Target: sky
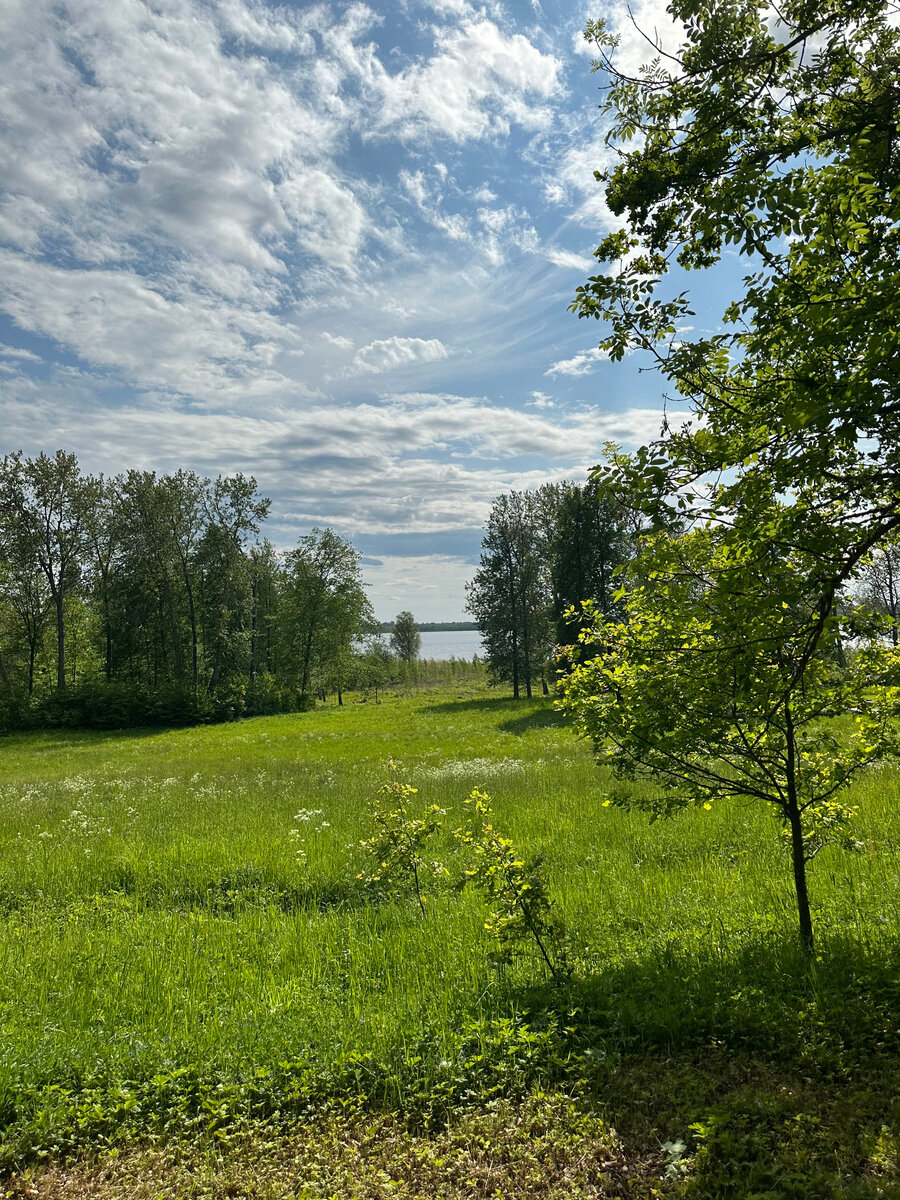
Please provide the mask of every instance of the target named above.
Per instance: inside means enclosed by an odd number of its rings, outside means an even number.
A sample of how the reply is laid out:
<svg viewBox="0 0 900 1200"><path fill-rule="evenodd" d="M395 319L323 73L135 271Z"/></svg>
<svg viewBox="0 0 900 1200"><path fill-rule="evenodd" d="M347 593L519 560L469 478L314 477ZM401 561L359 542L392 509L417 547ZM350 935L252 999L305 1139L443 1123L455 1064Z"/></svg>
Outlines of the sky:
<svg viewBox="0 0 900 1200"><path fill-rule="evenodd" d="M591 252L614 223L592 172L610 162L597 75L581 33L587 16L605 15L623 33L622 60L643 61L648 51L621 6L552 0L380 0L370 3L282 4L239 0L0 0L0 452L74 450L84 471L112 474L128 469L253 475L273 506L264 532L285 549L315 526L330 526L354 541L378 618L410 608L421 621L464 619L465 587L477 564L483 522L496 495L553 480L584 479L608 439L632 447L658 434L663 382L643 362L608 363L596 347L604 329L566 311L576 289L596 268ZM667 20L660 0L639 0L631 9L641 28L666 32Z"/></svg>

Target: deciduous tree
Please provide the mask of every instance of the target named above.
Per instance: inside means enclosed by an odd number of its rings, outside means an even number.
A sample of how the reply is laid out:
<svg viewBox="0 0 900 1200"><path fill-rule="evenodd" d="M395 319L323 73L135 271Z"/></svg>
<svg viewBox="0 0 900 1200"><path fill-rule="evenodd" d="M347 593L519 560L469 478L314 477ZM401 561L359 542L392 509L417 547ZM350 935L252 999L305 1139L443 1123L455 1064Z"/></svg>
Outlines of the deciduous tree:
<svg viewBox="0 0 900 1200"><path fill-rule="evenodd" d="M696 532L652 539L624 596L629 623L602 626L611 649L572 677L566 703L600 749L609 738L613 764L625 773L649 773L675 795L756 794L779 807L789 825L803 941L812 945L811 923L804 909L806 848L816 831L833 827L830 808L855 769L897 749L889 722L895 697L884 681L891 657L868 625L857 629L838 603L845 585L900 524L900 141L897 128L900 39L895 6L880 0L791 0L774 11L760 0L673 0L669 11L683 29L683 45L630 77L616 67L616 44L599 21L588 25L609 83L607 102L619 162L604 175L607 203L623 223L595 252L605 267L577 292L574 310L609 322L603 345L614 360L637 348L648 352L697 420L679 429L667 424L660 440L599 473L604 486L660 525L676 511ZM731 246L747 259L748 272L718 331L691 340L683 324L693 314L688 293L673 296L665 278L675 264L688 270L713 268ZM843 627L865 644L847 675L835 675L832 653ZM861 734L842 743L826 721L850 708L861 708Z"/></svg>
<svg viewBox="0 0 900 1200"><path fill-rule="evenodd" d="M408 610L404 610L396 615L390 639L393 652L401 662L409 664L415 662L419 657L421 646L421 638L418 626L412 613Z"/></svg>

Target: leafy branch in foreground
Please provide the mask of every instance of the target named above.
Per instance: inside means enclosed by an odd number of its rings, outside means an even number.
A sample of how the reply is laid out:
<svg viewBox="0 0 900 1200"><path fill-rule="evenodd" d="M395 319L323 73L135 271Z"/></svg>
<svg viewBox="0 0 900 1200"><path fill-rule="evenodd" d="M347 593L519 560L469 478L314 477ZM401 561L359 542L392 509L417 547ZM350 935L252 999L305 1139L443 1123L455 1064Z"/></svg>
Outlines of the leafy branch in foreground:
<svg viewBox="0 0 900 1200"><path fill-rule="evenodd" d="M501 836L494 827L489 794L476 788L466 801L468 816L466 824L454 832L459 841L472 852L472 861L459 884L461 888L472 882L492 907L484 928L507 950L513 943L531 939L535 944L553 979L560 983L568 974L561 947L562 925L552 914L551 903L541 873L543 855L527 861L518 856L510 839Z"/></svg>
<svg viewBox="0 0 900 1200"><path fill-rule="evenodd" d="M424 858L424 848L441 829L445 810L436 805L429 806L419 817L410 812L410 800L419 790L397 779L398 764L391 759L387 768L392 775L369 803L377 831L372 837L361 841L360 846L370 854L374 864L371 870L358 873L357 878L369 886L386 894L399 890L412 890L424 918L427 899L422 890L423 877L439 878L448 872L441 862Z"/></svg>

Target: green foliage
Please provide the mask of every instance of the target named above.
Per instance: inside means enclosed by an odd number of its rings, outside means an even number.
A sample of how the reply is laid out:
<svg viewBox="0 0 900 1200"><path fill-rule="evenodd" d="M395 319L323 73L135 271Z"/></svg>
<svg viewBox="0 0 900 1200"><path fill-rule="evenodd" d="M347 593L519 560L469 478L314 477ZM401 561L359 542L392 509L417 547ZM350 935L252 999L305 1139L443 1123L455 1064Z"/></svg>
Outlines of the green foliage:
<svg viewBox="0 0 900 1200"><path fill-rule="evenodd" d="M398 659L405 664L410 664L416 661L419 657L421 646L421 639L418 626L412 613L408 609L397 614L390 635L391 646Z"/></svg>
<svg viewBox="0 0 900 1200"><path fill-rule="evenodd" d="M734 794L769 801L789 827L801 937L813 945L805 864L827 841L844 836L852 812L841 796L854 772L896 753L897 694L887 679L897 665L881 644L886 629L863 612L842 613L842 591L900 524L897 300L900 235L900 165L892 123L900 35L885 3L787 3L775 27L762 0L722 6L709 0L676 0L669 10L684 36L679 51L659 55L635 76L616 68L616 44L600 21L587 26L610 80L606 106L621 154L603 180L610 209L624 221L596 250L603 269L578 291L573 310L609 323L603 345L615 360L641 347L690 404L695 424L666 425L662 438L631 456L617 455L596 475L604 490L661 531L676 521L695 530L685 538L661 535L647 541L623 594L627 624L596 625L597 654L567 692L566 706L620 774L656 780L662 792L647 804L657 811ZM670 265L703 270L720 261L731 245L749 260L742 291L724 313L724 330L696 340L684 338L690 298L663 291ZM846 736L834 723L848 712L858 716L857 733ZM840 665L844 641L863 645L847 670Z"/></svg>
<svg viewBox="0 0 900 1200"><path fill-rule="evenodd" d="M491 906L491 913L483 926L498 942L507 959L512 949L524 941L532 941L554 980L559 981L568 975L562 947L562 928L558 917L553 914L551 903L541 871L543 855L527 860L518 856L511 839L501 835L494 827L490 796L476 787L467 800L468 812L466 824L456 831L456 837L469 852L471 863L465 870L461 885L473 884Z"/></svg>
<svg viewBox="0 0 900 1200"><path fill-rule="evenodd" d="M534 681L547 672L551 654L550 597L548 581L549 557L546 544L546 509L551 506L554 489L548 486L535 492L511 492L497 498L486 523L479 568L467 588L467 610L473 615L482 634L486 662L493 680L510 682L516 699L523 691L530 699Z"/></svg>
<svg viewBox="0 0 900 1200"><path fill-rule="evenodd" d="M371 856L374 866L356 876L365 884L383 895L390 895L398 890L411 889L424 918L427 899L422 890L423 878L439 879L447 875L447 868L439 861L425 859L424 851L440 831L446 810L436 805L430 806L417 816L410 813L410 801L418 789L393 777L384 783L370 803L371 816L377 828L376 834L360 842L360 846ZM391 759L386 766L395 777L399 771L399 765Z"/></svg>
<svg viewBox="0 0 900 1200"><path fill-rule="evenodd" d="M595 612L595 624L582 635L602 649L598 655L577 667L564 682L562 706L618 777L652 781L657 787L644 794L620 793L611 802L642 807L659 817L693 804L708 809L718 800L739 798L770 803L782 823L792 852L801 928L805 940L812 941L804 865L830 842L855 845L847 827L857 809L846 801L846 791L855 774L900 753L900 691L892 682L900 665L896 650L881 644L881 624L854 610L828 616L812 650L808 635L817 597L809 597L804 563L772 553L761 567L754 547L737 521L730 534L708 527L677 538L661 535L647 540L633 572L620 591L625 620L605 623ZM847 667L832 652L842 635L852 637L857 649ZM839 721L853 713L849 732Z"/></svg>

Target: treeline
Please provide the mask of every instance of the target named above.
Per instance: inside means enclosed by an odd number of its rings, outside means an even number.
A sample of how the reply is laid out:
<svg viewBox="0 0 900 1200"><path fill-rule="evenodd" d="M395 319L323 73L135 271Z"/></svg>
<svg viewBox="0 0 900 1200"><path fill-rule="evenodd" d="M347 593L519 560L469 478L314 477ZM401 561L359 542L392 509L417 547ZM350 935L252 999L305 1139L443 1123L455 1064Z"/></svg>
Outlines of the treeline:
<svg viewBox="0 0 900 1200"><path fill-rule="evenodd" d="M633 515L603 494L593 482L579 484L569 482L502 494L494 503L485 528L479 568L467 589L467 606L482 634L486 663L493 681L511 683L514 696L530 695L538 683L545 694L559 669L559 655L578 657L583 602L591 601L606 620L614 617L617 611L615 570L634 555L641 530L635 525Z"/></svg>
<svg viewBox="0 0 900 1200"><path fill-rule="evenodd" d="M474 631L478 629L477 623L473 621L448 621L446 622L417 622L417 627L420 632L441 632ZM386 633L394 630L396 622L382 622L381 627Z"/></svg>
<svg viewBox="0 0 900 1200"><path fill-rule="evenodd" d="M183 469L167 476L133 469L112 478L82 474L74 455L61 452L29 459L17 452L0 459L0 726L170 724L303 708L319 694L382 684L390 678L390 655L377 636L377 627L360 575L359 553L331 529L314 529L287 553L277 553L260 532L270 506L252 478L240 474L209 479Z"/></svg>

